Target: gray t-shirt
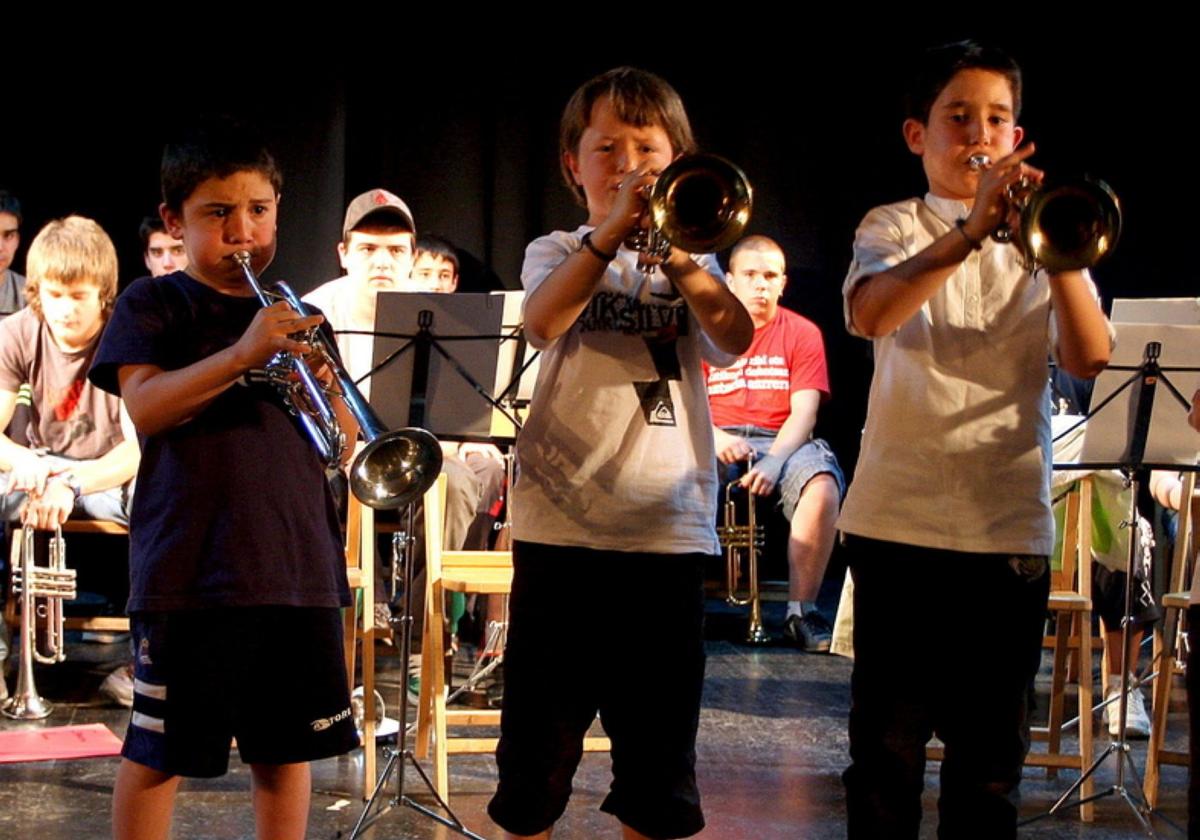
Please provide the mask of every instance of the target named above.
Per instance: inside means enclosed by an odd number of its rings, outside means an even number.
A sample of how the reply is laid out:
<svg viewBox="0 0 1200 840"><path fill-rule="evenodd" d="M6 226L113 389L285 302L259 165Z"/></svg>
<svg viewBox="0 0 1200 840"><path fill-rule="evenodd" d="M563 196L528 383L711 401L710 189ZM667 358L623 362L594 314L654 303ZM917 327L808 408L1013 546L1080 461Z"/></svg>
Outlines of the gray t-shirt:
<svg viewBox="0 0 1200 840"><path fill-rule="evenodd" d="M23 308L26 302L24 293L26 278L10 269L6 269L0 277L0 320Z"/></svg>
<svg viewBox="0 0 1200 840"><path fill-rule="evenodd" d="M104 392L87 381L87 373L99 343L99 335L83 350L67 354L56 345L47 326L31 309L25 308L0 322L0 390L16 393L23 384L29 384L31 392L30 418L27 431L29 446L74 459L95 459L107 453L125 439L120 423L120 402L118 397Z"/></svg>
<svg viewBox="0 0 1200 840"><path fill-rule="evenodd" d="M717 479L714 443L701 359L723 368L737 359L715 347L661 270L645 275L636 267L637 254L623 247L605 271L589 303L568 331L544 345L530 414L518 441L519 476L513 490L514 538L526 541L618 551L670 554L719 552L715 526ZM583 235L593 228L584 225L573 232L556 232L533 241L527 250L521 279L531 294L562 261L580 248ZM712 255L694 256L700 266L719 278L720 269Z"/></svg>

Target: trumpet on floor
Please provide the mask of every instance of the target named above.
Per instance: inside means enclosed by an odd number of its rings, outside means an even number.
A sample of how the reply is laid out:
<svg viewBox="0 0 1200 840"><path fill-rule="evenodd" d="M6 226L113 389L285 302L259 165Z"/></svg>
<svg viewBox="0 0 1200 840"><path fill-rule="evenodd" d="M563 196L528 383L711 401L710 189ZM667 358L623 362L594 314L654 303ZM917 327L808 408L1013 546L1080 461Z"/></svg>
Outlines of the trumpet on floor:
<svg viewBox="0 0 1200 840"><path fill-rule="evenodd" d="M65 545L60 528L56 528L54 536L50 538L48 564L44 567L37 566L35 560L35 533L32 527L16 530L13 536L15 558L11 570L13 593L20 596L20 657L17 685L11 697L0 709L6 717L22 720L36 720L46 718L51 712L53 707L38 695L34 682L33 663L52 664L65 660L63 601L76 598L76 571L65 567ZM39 652L38 623L44 623L45 629L41 647L46 653Z"/></svg>
<svg viewBox="0 0 1200 840"><path fill-rule="evenodd" d="M1048 180L1038 187L1025 178L1009 187L1005 194L1009 204L1020 215L1017 230L1004 223L993 232L992 239L1003 243L1012 242L1019 250L1023 264L1030 272L1042 266L1052 273L1090 268L1111 252L1119 239L1122 223L1120 203L1114 191L1103 181L1088 176L1071 180ZM975 154L967 161L973 170L982 171L990 167L993 161L985 154Z"/></svg>
<svg viewBox="0 0 1200 840"><path fill-rule="evenodd" d="M750 613L746 641L752 644L763 644L770 641L762 623L758 556L765 544L765 527L756 520L756 498L749 488L745 488L747 516L745 524L738 524L737 506L732 493L741 484L735 479L725 487L722 524L717 528L719 541L724 550L726 565L726 602L734 606L750 606ZM746 581L743 591L742 584L743 576Z"/></svg>

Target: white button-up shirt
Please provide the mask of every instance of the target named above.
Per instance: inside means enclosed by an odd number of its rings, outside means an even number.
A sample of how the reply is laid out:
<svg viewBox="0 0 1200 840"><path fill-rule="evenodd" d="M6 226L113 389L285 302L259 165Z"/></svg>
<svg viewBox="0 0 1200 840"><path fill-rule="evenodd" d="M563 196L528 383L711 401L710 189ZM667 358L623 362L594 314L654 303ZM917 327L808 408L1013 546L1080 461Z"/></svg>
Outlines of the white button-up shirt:
<svg viewBox="0 0 1200 840"><path fill-rule="evenodd" d="M1043 274L1031 275L1021 267L1016 248L986 240L981 250L972 251L921 310L892 333L874 340L875 368L859 462L838 523L846 533L913 545L970 552L1050 554L1054 535L1049 503L1051 457L1047 362L1056 340L1048 284ZM848 303L857 284L916 255L947 232L969 212L963 203L931 195L871 210L857 230L853 261L843 288L847 326L856 335Z"/></svg>

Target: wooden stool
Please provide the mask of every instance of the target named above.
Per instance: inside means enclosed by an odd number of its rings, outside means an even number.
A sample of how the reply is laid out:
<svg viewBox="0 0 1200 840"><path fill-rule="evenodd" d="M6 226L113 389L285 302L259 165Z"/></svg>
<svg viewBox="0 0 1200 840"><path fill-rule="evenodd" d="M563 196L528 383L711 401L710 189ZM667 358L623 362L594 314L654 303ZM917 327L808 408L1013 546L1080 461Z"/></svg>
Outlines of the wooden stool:
<svg viewBox="0 0 1200 840"><path fill-rule="evenodd" d="M1185 590L1185 584L1193 578L1190 573L1195 549L1193 509L1190 503L1195 489L1196 473L1188 472L1184 479L1175 545L1168 593L1163 596L1164 617L1156 626L1153 635L1153 665L1157 672L1153 687L1151 736L1148 745L1143 790L1147 804L1152 808L1157 807L1157 796L1161 778L1161 764L1187 766L1189 757L1186 751L1169 750L1165 748L1171 687L1176 675L1184 674L1186 663L1179 653L1185 635L1187 610L1190 604L1190 592Z"/></svg>
<svg viewBox="0 0 1200 840"><path fill-rule="evenodd" d="M1090 478L1084 478L1068 493L1062 544L1061 568L1052 575L1048 608L1055 616L1055 635L1046 640L1052 650L1053 662L1047 726L1031 726L1032 741L1047 744L1044 751L1031 749L1026 757L1025 765L1047 768L1047 778L1056 778L1058 768L1072 768L1082 772L1091 766L1094 756L1094 740L1092 711L1094 687L1092 673L1093 646L1091 581L1092 577L1091 535L1092 485ZM1061 748L1065 714L1066 686L1073 681L1077 689L1078 752L1066 752ZM1091 802L1080 805L1080 819L1090 823L1094 817L1094 806ZM1085 799L1093 794L1094 781L1090 777L1080 786L1079 797Z"/></svg>
<svg viewBox="0 0 1200 840"><path fill-rule="evenodd" d="M445 596L447 592L480 593L502 596L510 593L513 573L511 551L445 551L442 546L443 516L447 480L443 474L424 496L426 551L426 609L422 640L420 696L418 703L418 726L414 754L419 758L427 758L432 743L434 785L443 802L449 802L448 779L448 755L492 753L497 747L498 738L451 737L447 735L447 726L500 726L500 710L446 709L447 681L442 628L445 624ZM584 738L584 751L609 751L612 745L607 737Z"/></svg>
<svg viewBox="0 0 1200 840"><path fill-rule="evenodd" d="M354 690L356 650L360 643L362 648L363 732L364 768L362 798L368 800L375 784L377 752L375 742L376 721L375 685L374 568L375 536L374 510L362 504L353 494L349 494L347 510L346 545L345 551L348 583L355 598L355 605L343 610L344 652L349 687Z"/></svg>

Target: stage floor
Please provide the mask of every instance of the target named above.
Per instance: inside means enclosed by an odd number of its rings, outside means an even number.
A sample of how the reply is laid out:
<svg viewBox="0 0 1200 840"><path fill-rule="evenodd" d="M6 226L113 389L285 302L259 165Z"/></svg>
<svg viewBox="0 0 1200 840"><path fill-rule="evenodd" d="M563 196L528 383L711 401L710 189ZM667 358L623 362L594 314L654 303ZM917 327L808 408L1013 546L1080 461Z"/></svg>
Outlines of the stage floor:
<svg viewBox="0 0 1200 840"><path fill-rule="evenodd" d="M698 748L698 772L708 826L702 838L838 838L844 836L844 794L839 775L846 765L850 662L838 657L804 654L785 647L748 648L719 638L726 624L718 614L710 622L709 658ZM108 838L110 800L117 758L0 765L0 836L28 840ZM48 722L29 725L0 719L0 732L18 727L102 722L120 737L127 725L128 712L103 704L93 692L120 646L72 645L69 663L38 671L42 694L60 705ZM231 772L222 779L186 782L177 801L174 838L253 838L248 772L234 755ZM360 812L361 756L361 752L315 763L309 837L332 838L347 835ZM602 754L586 754L577 776L572 804L554 834L556 838L618 837L615 821L597 810L608 786L608 757ZM1079 823L1076 809L1021 829L1020 837L1102 840L1142 836L1137 823L1121 800L1111 797L1098 803L1093 824ZM457 814L471 829L488 838L500 836L484 811L496 780L492 757L462 756L451 758L451 799ZM396 809L364 836L371 838L439 838L456 836L409 809ZM1165 767L1163 773L1159 837L1183 837L1167 822L1185 824L1185 768ZM1022 814L1031 816L1046 810L1077 775L1063 770L1058 780L1046 780L1042 770L1027 769L1022 787ZM931 763L927 778L923 837L935 837L937 765ZM379 686L389 706L395 706L398 681L397 658L386 656ZM1186 720L1180 711L1172 715L1172 744L1184 748ZM1144 767L1145 741L1135 743L1133 755L1139 771ZM770 605L768 629L779 635L778 605ZM1106 766L1099 775L1101 785L1111 785L1113 770ZM1039 679L1039 697L1044 703L1048 674ZM417 794L416 778L410 772L407 792ZM1103 734L1095 741L1098 752L1109 740Z"/></svg>

